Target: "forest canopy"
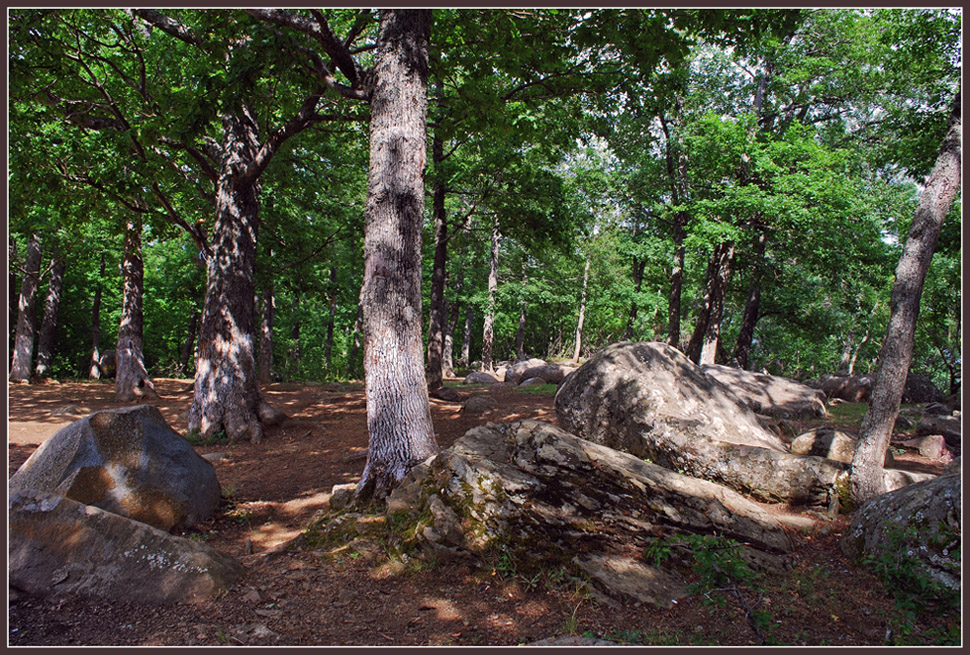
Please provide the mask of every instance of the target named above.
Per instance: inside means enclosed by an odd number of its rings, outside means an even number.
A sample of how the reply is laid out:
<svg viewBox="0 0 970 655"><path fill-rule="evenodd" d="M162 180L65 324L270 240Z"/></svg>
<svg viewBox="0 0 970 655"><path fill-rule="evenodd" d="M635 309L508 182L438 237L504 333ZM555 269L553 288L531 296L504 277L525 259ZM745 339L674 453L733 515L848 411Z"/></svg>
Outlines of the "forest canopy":
<svg viewBox="0 0 970 655"><path fill-rule="evenodd" d="M422 339L441 342L434 356L445 370L530 355L552 360L586 356L618 340L663 340L700 359L804 379L837 371L871 373L887 326L894 268L959 88L961 12L943 9L825 9L801 10L463 10L434 9L427 58L427 146L421 275ZM373 79L379 27L377 12L365 10L234 10L17 9L9 11L9 345L13 352L24 281L36 277L35 329L42 327L45 299L57 291L59 309L43 375L60 378L88 377L93 348L113 348L123 323L125 241L137 230L143 264L143 358L150 377L193 377L209 271L218 254L220 199L230 173L254 185L249 288L245 286L260 380L317 381L362 377L361 312ZM961 205L959 196L945 222L926 280L911 370L929 377L948 394L961 382ZM248 158L235 169L228 162L230 118Z"/></svg>

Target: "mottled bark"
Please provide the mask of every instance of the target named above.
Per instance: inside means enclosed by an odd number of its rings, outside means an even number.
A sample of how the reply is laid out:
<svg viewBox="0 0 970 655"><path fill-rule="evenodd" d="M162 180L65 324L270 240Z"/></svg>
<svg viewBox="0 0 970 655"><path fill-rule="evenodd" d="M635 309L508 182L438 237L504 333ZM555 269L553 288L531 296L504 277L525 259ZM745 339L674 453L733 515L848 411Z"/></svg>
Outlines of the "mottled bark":
<svg viewBox="0 0 970 655"><path fill-rule="evenodd" d="M581 353L583 329L585 317L589 276L591 262L591 258L587 255L584 271L583 281L577 325L575 336L575 345L572 362L577 363Z"/></svg>
<svg viewBox="0 0 970 655"><path fill-rule="evenodd" d="M704 296L693 333L685 354L693 361L702 365L715 363L716 351L720 336L720 327L724 298L734 252L733 243L721 242L715 247L708 264Z"/></svg>
<svg viewBox="0 0 970 655"><path fill-rule="evenodd" d="M376 83L371 101L369 182L365 219L365 260L363 293L365 389L369 439L368 459L356 491L359 498L383 498L416 465L439 451L434 435L424 369L424 351L421 334L421 248L424 200L423 172L426 152L426 93L431 17L431 10L382 10L374 71Z"/></svg>
<svg viewBox="0 0 970 655"><path fill-rule="evenodd" d="M34 350L34 344L36 333L36 298L40 276L41 248L40 240L35 234L28 241L18 305L17 323L11 369L9 378L11 382L25 382L29 381Z"/></svg>
<svg viewBox="0 0 970 655"><path fill-rule="evenodd" d="M739 367L746 370L748 369L755 328L759 318L759 314L761 294L761 268L764 255L767 236L767 232L761 231L755 244L755 261L751 275L748 295L737 340L732 358L736 360Z"/></svg>
<svg viewBox="0 0 970 655"><path fill-rule="evenodd" d="M683 207L689 200L688 157L685 143L680 129L682 125L680 120L681 106L679 97L675 97L673 118L669 120L661 116L661 124L665 137L665 159L673 204L681 209L674 212L673 221L673 260L671 264L670 285L668 299L668 328L667 343L676 348L680 347L682 300L682 293L686 250L684 244L689 215ZM672 131L671 126L678 128Z"/></svg>
<svg viewBox="0 0 970 655"><path fill-rule="evenodd" d="M138 399L157 399L154 385L144 365L143 348L143 323L144 266L141 251L141 239L142 225L139 219L127 224L124 243L124 254L122 264L123 287L122 314L118 332L116 351L116 396L119 401L127 402Z"/></svg>
<svg viewBox="0 0 970 655"><path fill-rule="evenodd" d="M267 282L263 291L260 333L260 340L258 370L258 379L261 384L267 384L272 381L273 367L273 327L275 315L275 295L271 280Z"/></svg>
<svg viewBox="0 0 970 655"><path fill-rule="evenodd" d="M101 358L100 347L101 332L100 328L101 324L100 315L103 287L102 281L104 277L106 266L105 256L102 252L100 258L98 281L92 303L92 317L91 321L92 339L92 351L88 369L88 377L91 379L100 379L101 375L100 358Z"/></svg>
<svg viewBox="0 0 970 655"><path fill-rule="evenodd" d="M263 405L257 385L254 340L255 331L254 272L258 226L258 182L245 172L251 166L258 148L257 125L253 116L244 109L241 113L224 116L223 158L217 183L216 216L210 255L207 265L207 286L197 352L193 402L189 412L188 429L207 439L223 430L232 442L247 439L259 444L264 436L259 416Z"/></svg>
<svg viewBox="0 0 970 655"><path fill-rule="evenodd" d="M432 211L435 231L434 254L431 283L426 377L429 390L435 390L442 386L445 309L444 291L445 287L448 237L445 207L446 188L441 163L444 158L442 140L437 133L433 136L432 147L433 161L435 168L435 175L432 194Z"/></svg>
<svg viewBox="0 0 970 655"><path fill-rule="evenodd" d="M961 147L962 129L960 92L955 97L946 136L937 156L937 160L919 200L913 221L896 270L896 277L891 294L889 327L879 355L879 362L867 412L861 425L859 444L852 462L850 486L853 503L861 504L885 492L883 462L898 412L913 352L915 330L923 285L944 219L959 189L961 180Z"/></svg>
<svg viewBox="0 0 970 655"><path fill-rule="evenodd" d="M482 372L494 372L493 359L493 354L495 298L498 282L498 267L499 245L500 238L498 228L497 218L493 224L491 239L490 264L488 283L488 301L486 313L484 318L482 352Z"/></svg>
<svg viewBox="0 0 970 655"><path fill-rule="evenodd" d="M56 334L66 263L63 258L55 258L51 263L51 270L43 317L38 335L37 358L35 373L38 377L45 377L49 375L52 363L54 339Z"/></svg>

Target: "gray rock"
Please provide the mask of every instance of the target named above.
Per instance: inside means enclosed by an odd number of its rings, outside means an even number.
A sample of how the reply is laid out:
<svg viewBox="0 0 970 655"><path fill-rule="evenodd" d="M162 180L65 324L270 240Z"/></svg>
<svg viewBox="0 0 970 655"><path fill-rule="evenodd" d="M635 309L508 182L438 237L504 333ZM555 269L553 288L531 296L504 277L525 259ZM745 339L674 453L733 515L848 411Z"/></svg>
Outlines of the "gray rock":
<svg viewBox="0 0 970 655"><path fill-rule="evenodd" d="M530 377L523 380L519 384L519 386L531 386L549 384L547 380L542 377Z"/></svg>
<svg viewBox="0 0 970 655"><path fill-rule="evenodd" d="M960 417L926 415L919 422L917 426L917 436L936 435L942 435L949 446L956 449L961 449L961 422Z"/></svg>
<svg viewBox="0 0 970 655"><path fill-rule="evenodd" d="M541 359L535 358L526 359L518 361L508 367L505 376L505 381L517 385L523 380L528 377L532 377L536 374L526 374L529 370L540 368L547 366L547 362Z"/></svg>
<svg viewBox="0 0 970 655"><path fill-rule="evenodd" d="M467 374L464 380L464 384L479 384L490 385L498 383L499 381L496 377L488 373L482 372L474 371Z"/></svg>
<svg viewBox="0 0 970 655"><path fill-rule="evenodd" d="M780 418L820 418L826 416L825 394L804 384L781 377L718 365L704 365L702 370L725 385L749 407L757 413Z"/></svg>
<svg viewBox="0 0 970 655"><path fill-rule="evenodd" d="M823 457L837 461L851 463L854 457L858 443L856 437L827 426L823 426L797 436L791 444L791 450L793 454ZM883 466L890 466L894 461L891 449L887 449Z"/></svg>
<svg viewBox="0 0 970 655"><path fill-rule="evenodd" d="M459 402L461 399L461 394L455 389L451 387L445 387L443 386L430 392L429 396L450 402Z"/></svg>
<svg viewBox="0 0 970 655"><path fill-rule="evenodd" d="M873 378L869 376L827 375L820 377L818 388L824 392L828 398L841 400L854 403L868 402L871 393Z"/></svg>
<svg viewBox="0 0 970 655"><path fill-rule="evenodd" d="M902 398L902 403L931 403L944 401L944 395L935 385L930 379L924 376L910 372L907 376Z"/></svg>
<svg viewBox="0 0 970 655"><path fill-rule="evenodd" d="M849 472L844 463L817 457L793 455L781 438L762 427L756 414L724 385L708 375L677 350L665 344L648 342L611 345L592 357L560 386L555 401L558 423L574 435L643 457L671 470L722 484L759 500L800 504L827 504Z"/></svg>
<svg viewBox="0 0 970 655"><path fill-rule="evenodd" d="M495 407L497 403L492 397L479 395L477 396L473 396L464 402L463 411L472 414L480 414L488 411Z"/></svg>
<svg viewBox="0 0 970 655"><path fill-rule="evenodd" d="M519 386L523 380L535 377L543 378L546 383L559 384L569 375L574 372L577 368L558 364L548 363L540 359L531 359L515 363L506 373L505 381Z"/></svg>
<svg viewBox="0 0 970 655"><path fill-rule="evenodd" d="M941 435L926 435L928 436L918 437L898 442L898 444L904 447L916 449L920 455L929 459L939 460L947 462L951 461L953 457L952 453L946 445L945 440Z"/></svg>
<svg viewBox="0 0 970 655"><path fill-rule="evenodd" d="M201 601L228 589L243 572L243 567L230 557L204 544L175 536L142 523L50 493L29 489L11 491L8 504L10 544L8 567L11 585L28 593L41 595L66 594L154 604Z"/></svg>
<svg viewBox="0 0 970 655"><path fill-rule="evenodd" d="M650 602L668 608L685 583L674 570L659 570L646 562L609 555L619 547L637 544L630 552L643 552L649 538L690 532L715 533L747 544L747 556L763 565L781 566L792 544L781 524L767 510L726 487L678 474L622 452L577 437L545 422L526 421L508 424L489 424L474 428L431 461L427 473L408 479L394 493L421 499L411 506L415 516L431 516L425 529L416 531L439 547L481 555L499 546L525 569L557 563L589 573L600 594L627 602Z"/></svg>
<svg viewBox="0 0 970 655"><path fill-rule="evenodd" d="M901 550L919 560L930 578L949 589L959 589L960 582L961 492L961 476L951 474L907 486L872 499L855 512L840 545L846 556L858 561L867 555L878 557Z"/></svg>
<svg viewBox="0 0 970 655"><path fill-rule="evenodd" d="M98 412L64 427L43 443L9 480L10 489L29 488L53 493L167 530L194 526L213 516L219 505L220 487L212 464L197 454L189 442L168 426L158 409L148 404L134 407Z"/></svg>
<svg viewBox="0 0 970 655"><path fill-rule="evenodd" d="M960 474L962 470L961 463L961 457L957 455L944 469L942 475Z"/></svg>

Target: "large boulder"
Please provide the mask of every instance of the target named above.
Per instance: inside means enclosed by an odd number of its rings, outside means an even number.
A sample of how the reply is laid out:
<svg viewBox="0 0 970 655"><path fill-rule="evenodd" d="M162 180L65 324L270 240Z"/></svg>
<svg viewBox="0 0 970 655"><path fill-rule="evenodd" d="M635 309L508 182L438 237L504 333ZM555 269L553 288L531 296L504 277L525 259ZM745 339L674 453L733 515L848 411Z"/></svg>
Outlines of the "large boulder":
<svg viewBox="0 0 970 655"><path fill-rule="evenodd" d="M541 359L535 358L528 358L530 359L520 360L509 366L505 374L504 381L512 384L517 385L523 380L529 377L535 377L539 374L531 372L534 369L540 369L547 366L547 362Z"/></svg>
<svg viewBox="0 0 970 655"><path fill-rule="evenodd" d="M873 378L869 376L853 376L836 374L823 376L818 383L818 388L825 393L827 398L840 400L853 403L868 402L872 390Z"/></svg>
<svg viewBox="0 0 970 655"><path fill-rule="evenodd" d="M490 385L499 383L499 379L489 373L483 372L475 371L467 374L464 380L464 384L477 384Z"/></svg>
<svg viewBox="0 0 970 655"><path fill-rule="evenodd" d="M704 365L702 370L726 386L756 413L784 419L799 418L820 418L826 416L825 393L806 385L786 378L719 365Z"/></svg>
<svg viewBox="0 0 970 655"><path fill-rule="evenodd" d="M847 491L848 464L823 457L793 455L780 437L763 428L756 415L724 385L708 375L677 350L665 344L650 342L633 343L621 342L601 350L563 382L555 398L558 423L568 432L649 460L671 470L722 484L761 501L797 504L828 504ZM887 469L886 479L891 489L915 480L914 476Z"/></svg>
<svg viewBox="0 0 970 655"><path fill-rule="evenodd" d="M910 372L907 376L902 398L902 403L926 403L943 402L945 398L943 394L930 379L924 376Z"/></svg>
<svg viewBox="0 0 970 655"><path fill-rule="evenodd" d="M8 569L10 586L25 592L39 595L66 594L147 603L197 602L227 590L243 572L243 567L232 558L204 544L175 536L142 523L50 493L29 489L11 491L8 501L9 552Z"/></svg>
<svg viewBox="0 0 970 655"><path fill-rule="evenodd" d="M944 587L955 590L960 589L961 571L960 549L961 535L961 475L949 474L902 488L876 497L855 511L841 542L842 551L850 558L860 560L867 556L876 558L905 556L907 560L918 561L929 578Z"/></svg>
<svg viewBox="0 0 970 655"><path fill-rule="evenodd" d="M168 426L158 409L149 404L134 407L96 412L61 429L42 444L9 480L10 489L29 488L53 493L167 530L194 526L213 516L220 502L220 488L213 465L198 455L188 441Z"/></svg>
<svg viewBox="0 0 970 655"><path fill-rule="evenodd" d="M673 472L630 455L574 436L550 424L532 420L505 424L491 423L474 428L425 465L416 467L388 499L388 511L409 510L426 523L415 531L436 555L506 553L522 571L555 563L587 574L601 593L610 598L668 606L685 594L685 581L673 569L659 568L644 559L644 550L651 540L689 533L716 534L747 544L744 557L763 566L782 566L793 545L777 516L726 487Z"/></svg>
<svg viewBox="0 0 970 655"><path fill-rule="evenodd" d="M933 415L924 415L920 420L917 426L917 436L938 435L942 435L945 440L947 445L957 450L961 449L961 418L957 417Z"/></svg>

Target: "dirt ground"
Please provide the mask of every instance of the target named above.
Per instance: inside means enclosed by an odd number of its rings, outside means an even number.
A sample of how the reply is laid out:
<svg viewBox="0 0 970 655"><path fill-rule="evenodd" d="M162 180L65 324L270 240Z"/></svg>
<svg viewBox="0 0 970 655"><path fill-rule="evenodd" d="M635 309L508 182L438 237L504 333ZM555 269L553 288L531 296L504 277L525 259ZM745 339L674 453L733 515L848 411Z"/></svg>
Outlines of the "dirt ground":
<svg viewBox="0 0 970 655"><path fill-rule="evenodd" d="M367 438L364 395L360 384L274 384L263 388L268 399L290 417L283 425L268 430L262 445L225 443L196 447L199 453L225 453L214 465L225 496L221 514L203 529L187 535L239 559L247 572L226 595L199 603L168 606L134 605L122 599L38 598L10 590L8 645L231 645L365 645L369 646L436 645L518 645L570 634L632 644L700 645L740 645L757 643L739 604L719 596L691 595L668 611L646 606L615 607L595 602L580 582L551 572L529 579L492 564L443 564L430 566L419 560L393 559L378 551L324 557L316 551L273 549L299 535L312 514L326 508L333 485L357 481L364 467ZM817 528L813 533L792 535L797 545L790 571L762 585L755 602L772 618L766 630L771 643L803 645L883 645L895 629L891 600L873 575L845 561L837 544L846 520L813 513ZM104 381L9 385L8 433L9 477L43 441L61 427L94 411L121 406L113 397L113 385ZM513 388L477 388L458 386L464 400L473 395L490 395L497 404L483 415L463 414L461 402L431 401L436 436L443 449L478 423L531 418L556 422L552 395L531 395ZM192 380L157 379L158 407L173 428L184 433ZM907 454L900 465L922 470L938 468L936 464Z"/></svg>

